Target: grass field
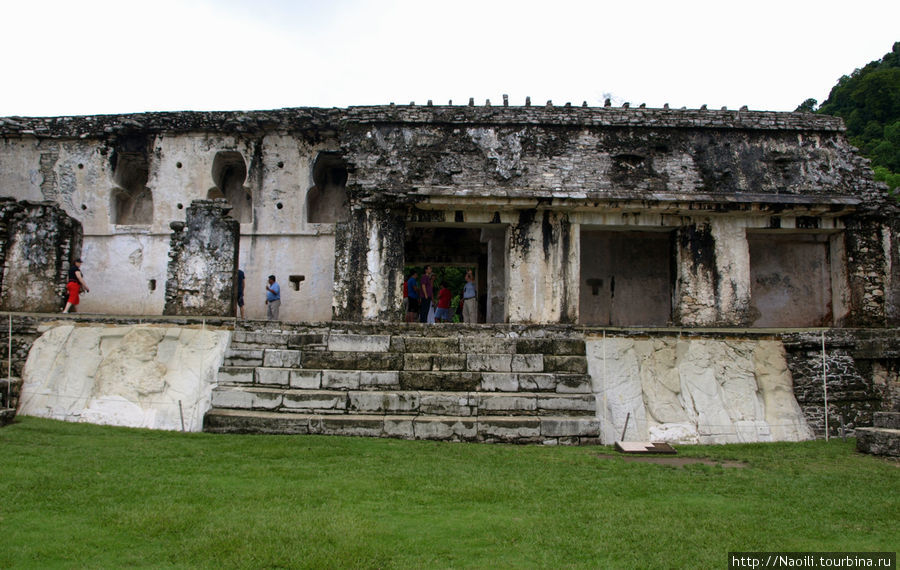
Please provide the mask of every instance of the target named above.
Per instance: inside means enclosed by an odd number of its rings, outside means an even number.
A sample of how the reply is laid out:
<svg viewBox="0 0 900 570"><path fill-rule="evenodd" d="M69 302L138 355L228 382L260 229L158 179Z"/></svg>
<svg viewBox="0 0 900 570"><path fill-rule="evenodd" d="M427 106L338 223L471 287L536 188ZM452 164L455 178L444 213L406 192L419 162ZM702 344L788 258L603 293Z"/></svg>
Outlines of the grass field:
<svg viewBox="0 0 900 570"><path fill-rule="evenodd" d="M745 467L699 464L676 466L628 462L605 447L509 446L307 436L244 436L156 432L23 418L0 430L0 568L607 568L726 568L728 551L897 551L900 540L900 469L897 462L855 453L853 441L679 447L679 456L743 462Z"/></svg>

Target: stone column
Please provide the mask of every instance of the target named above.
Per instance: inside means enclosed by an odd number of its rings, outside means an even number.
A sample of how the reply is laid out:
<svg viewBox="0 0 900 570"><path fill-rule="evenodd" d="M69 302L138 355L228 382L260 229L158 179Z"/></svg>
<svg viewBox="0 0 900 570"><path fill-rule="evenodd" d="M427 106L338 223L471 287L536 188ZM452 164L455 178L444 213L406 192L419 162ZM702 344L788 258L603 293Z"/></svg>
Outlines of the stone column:
<svg viewBox="0 0 900 570"><path fill-rule="evenodd" d="M506 229L502 228L482 229L481 241L487 243L488 247L487 258L487 289L486 322L491 323L502 323L506 321L506 308L505 304L506 294Z"/></svg>
<svg viewBox="0 0 900 570"><path fill-rule="evenodd" d="M509 232L507 268L508 282L506 305L510 323L572 323L578 320L579 233L569 220L568 214L546 210L540 211L532 209L520 212L519 222L511 227Z"/></svg>
<svg viewBox="0 0 900 570"><path fill-rule="evenodd" d="M357 209L352 211L349 221L336 226L333 319L339 321L384 320L401 320L405 229L404 217L391 209Z"/></svg>
<svg viewBox="0 0 900 570"><path fill-rule="evenodd" d="M871 219L862 219L853 217L846 220L846 248L851 304L850 326L885 326L887 319L886 302L886 294L892 273L890 260L891 240L889 227Z"/></svg>
<svg viewBox="0 0 900 570"><path fill-rule="evenodd" d="M3 200L0 204L0 286L0 309L7 311L40 312L57 312L64 306L66 291L65 287L71 262L81 254L82 230L81 223L71 217L55 203L45 202L38 203ZM91 283L90 273L85 272L86 280Z"/></svg>
<svg viewBox="0 0 900 570"><path fill-rule="evenodd" d="M699 326L713 324L716 319L716 282L718 277L715 259L715 242L710 225L708 224L690 225L679 228L676 233L676 254L675 258L677 275L673 310L675 324L683 326Z"/></svg>
<svg viewBox="0 0 900 570"><path fill-rule="evenodd" d="M711 219L710 225L715 246L715 256L716 272L719 278L716 284L716 323L721 325L744 326L749 324L749 314L751 302L750 255L745 226L740 219L725 217Z"/></svg>
<svg viewBox="0 0 900 570"><path fill-rule="evenodd" d="M230 208L225 200L195 200L187 210L185 222L173 222L169 225L173 230L169 255L170 259L167 270L165 315L209 315L234 316L233 298L236 280L240 238L240 225L238 221L227 216Z"/></svg>

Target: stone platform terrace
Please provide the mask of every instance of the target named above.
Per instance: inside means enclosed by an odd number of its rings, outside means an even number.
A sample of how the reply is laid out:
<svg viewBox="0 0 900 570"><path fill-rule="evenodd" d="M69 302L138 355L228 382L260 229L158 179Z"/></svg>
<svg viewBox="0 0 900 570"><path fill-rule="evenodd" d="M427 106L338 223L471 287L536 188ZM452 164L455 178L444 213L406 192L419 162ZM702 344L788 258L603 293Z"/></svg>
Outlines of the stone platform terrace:
<svg viewBox="0 0 900 570"><path fill-rule="evenodd" d="M212 409L205 415L204 430L210 432L322 434L462 441L558 444L599 444L599 427L587 364L584 339L565 328L444 325L301 325L238 323L212 396Z"/></svg>

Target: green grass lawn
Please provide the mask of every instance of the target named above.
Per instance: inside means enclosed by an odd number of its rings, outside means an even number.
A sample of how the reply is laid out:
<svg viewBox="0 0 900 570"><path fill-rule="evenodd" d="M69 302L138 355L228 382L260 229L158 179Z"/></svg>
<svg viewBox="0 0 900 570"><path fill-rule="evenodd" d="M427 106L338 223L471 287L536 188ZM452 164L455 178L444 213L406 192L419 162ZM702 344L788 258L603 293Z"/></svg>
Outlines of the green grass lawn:
<svg viewBox="0 0 900 570"><path fill-rule="evenodd" d="M299 568L726 568L728 551L896 551L900 540L900 469L897 462L855 453L853 441L678 447L679 455L746 462L745 468L698 464L679 467L601 458L611 448L489 445L312 436L247 436L174 433L74 424L22 417L0 431L0 568Z"/></svg>

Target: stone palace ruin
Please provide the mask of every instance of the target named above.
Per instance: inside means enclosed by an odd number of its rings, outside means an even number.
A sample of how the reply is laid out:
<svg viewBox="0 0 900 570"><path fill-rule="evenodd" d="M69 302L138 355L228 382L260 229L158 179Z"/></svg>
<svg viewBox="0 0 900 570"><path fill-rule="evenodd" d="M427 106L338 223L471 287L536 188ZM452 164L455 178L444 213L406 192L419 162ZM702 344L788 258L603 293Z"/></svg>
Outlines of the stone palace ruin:
<svg viewBox="0 0 900 570"><path fill-rule="evenodd" d="M222 357L212 367L194 426L214 430L381 435L486 441L611 442L629 421L632 438L701 442L801 439L870 425L877 413L900 411L897 386L900 354L900 218L897 205L846 139L841 119L805 113L561 106L434 106L430 104L336 109L303 108L249 112L190 112L0 120L0 259L3 263L0 310L51 313L60 309L69 261L80 254L91 291L78 308L82 314L116 315L133 327L137 316L201 317L227 331ZM426 264L474 269L481 325L401 325L404 268ZM281 324L265 323L264 284L275 273L282 287ZM247 322L233 322L236 270L245 271ZM33 342L59 322L49 316L20 325ZM54 408L43 399L22 413ZM833 400L827 417L825 383ZM30 352L61 351L41 344ZM98 362L107 356L98 340Z"/></svg>

